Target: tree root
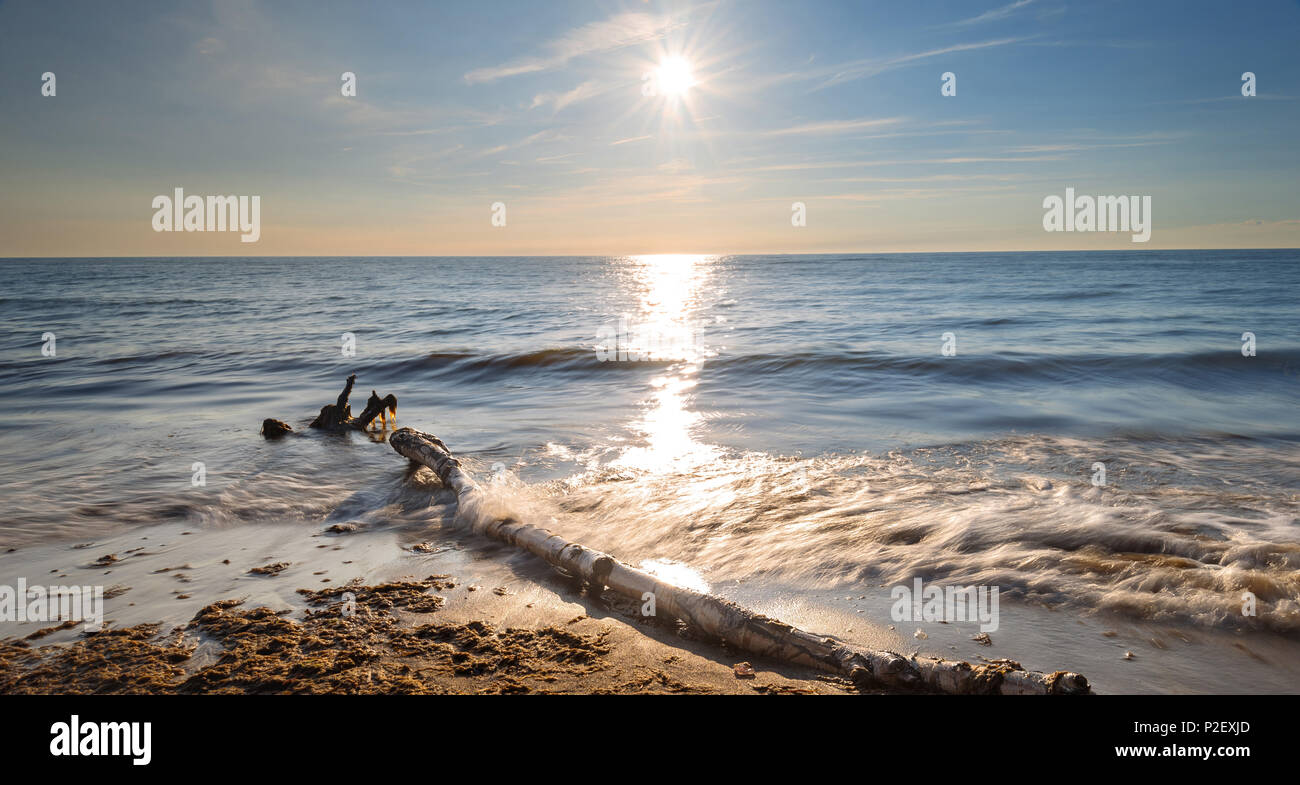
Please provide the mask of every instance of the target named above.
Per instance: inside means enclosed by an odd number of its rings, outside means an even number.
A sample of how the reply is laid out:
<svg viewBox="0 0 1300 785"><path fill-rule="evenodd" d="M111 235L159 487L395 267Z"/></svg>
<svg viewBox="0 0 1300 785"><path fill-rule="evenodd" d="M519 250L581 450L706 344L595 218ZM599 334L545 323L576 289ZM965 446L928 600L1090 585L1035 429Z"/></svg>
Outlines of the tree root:
<svg viewBox="0 0 1300 785"><path fill-rule="evenodd" d="M363 411L357 416L353 418L348 400L357 377L353 374L348 377L344 388L334 404L329 404L322 407L317 417L310 423L308 427L337 432L351 430L366 430L377 417L381 428L387 426L385 411L392 415L394 426L396 422L397 399L395 395L390 394L382 398L373 390ZM263 421L261 434L269 439L277 438L293 431L292 427L282 421L269 418Z"/></svg>

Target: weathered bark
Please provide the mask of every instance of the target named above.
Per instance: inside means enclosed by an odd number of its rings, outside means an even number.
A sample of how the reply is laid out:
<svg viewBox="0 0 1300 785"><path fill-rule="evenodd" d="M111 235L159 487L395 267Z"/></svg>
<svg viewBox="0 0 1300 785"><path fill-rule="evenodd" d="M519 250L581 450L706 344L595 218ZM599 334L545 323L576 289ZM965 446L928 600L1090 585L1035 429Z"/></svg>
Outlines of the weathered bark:
<svg viewBox="0 0 1300 785"><path fill-rule="evenodd" d="M430 468L458 497L458 517L478 534L527 550L553 565L598 587L605 587L640 604L653 596L656 608L743 651L783 661L813 667L847 676L860 686L945 693L1048 694L1085 694L1091 692L1085 676L1064 670L1049 674L1025 671L1017 663L973 664L966 662L902 656L893 652L860 650L832 638L815 635L751 611L725 599L668 584L650 574L528 523L486 514L483 491L462 468L445 444L434 436L403 427L388 437L393 449L410 460Z"/></svg>
<svg viewBox="0 0 1300 785"><path fill-rule="evenodd" d="M335 404L323 406L317 418L310 423L310 427L336 431L352 429L357 430L365 430L376 417L382 417L384 410L388 409L395 419L397 400L395 396L391 394L381 399L373 390L362 413L356 417L352 417L348 401L355 382L355 374L349 376L344 387Z"/></svg>

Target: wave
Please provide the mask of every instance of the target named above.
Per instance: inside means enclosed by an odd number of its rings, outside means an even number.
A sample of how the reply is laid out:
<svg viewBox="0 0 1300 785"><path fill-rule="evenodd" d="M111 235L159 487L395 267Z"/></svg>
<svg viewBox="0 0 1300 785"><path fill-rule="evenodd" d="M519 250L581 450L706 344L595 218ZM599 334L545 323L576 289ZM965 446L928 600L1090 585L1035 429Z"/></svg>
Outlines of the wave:
<svg viewBox="0 0 1300 785"><path fill-rule="evenodd" d="M458 381L490 380L515 373L537 371L569 372L582 371L596 372L626 370L637 367L662 367L673 363L667 360L656 360L641 362L602 362L592 348L569 347L548 349L518 353L483 355L465 352L435 353L418 358L383 365L382 372L397 379L406 374L426 374L433 375L456 374Z"/></svg>
<svg viewBox="0 0 1300 785"><path fill-rule="evenodd" d="M556 530L597 547L618 548L622 558L671 558L702 568L710 583L756 580L819 588L876 587L909 583L914 576L955 585L990 585L1029 601L1147 619L1183 621L1226 629L1265 629L1300 636L1300 499L1295 493L1296 452L1289 446L1221 444L1211 439L1186 439L1161 445L1119 439L1079 440L1031 436L871 455L825 455L810 459L754 453L735 454L670 475L638 472L617 464L589 468L581 475L538 491L553 508ZM1250 591L1260 603L1257 617L1241 615L1242 593ZM1095 460L1104 459L1110 473L1102 487L1092 484Z"/></svg>
<svg viewBox="0 0 1300 785"><path fill-rule="evenodd" d="M834 375L859 372L942 379L994 381L1082 381L1103 377L1130 379L1142 377L1189 382L1210 375L1256 379L1261 377L1300 378L1300 347L1269 351L1265 356L1245 357L1230 347L1223 350L1168 354L1140 353L1047 354L1013 353L946 356L903 355L861 351L719 354L700 361L707 373L759 380L775 374ZM464 374L472 378L494 378L520 372L607 373L639 368L668 366L685 361L674 359L614 362L602 361L593 348L565 347L525 352L483 355L470 352L432 353L419 358L382 364L385 375L416 374Z"/></svg>

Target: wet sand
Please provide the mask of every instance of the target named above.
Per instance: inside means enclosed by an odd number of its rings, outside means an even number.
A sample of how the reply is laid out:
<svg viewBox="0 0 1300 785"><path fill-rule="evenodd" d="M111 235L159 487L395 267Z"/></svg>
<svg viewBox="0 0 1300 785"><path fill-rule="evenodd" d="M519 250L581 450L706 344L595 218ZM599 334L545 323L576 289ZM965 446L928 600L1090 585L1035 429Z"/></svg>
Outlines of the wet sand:
<svg viewBox="0 0 1300 785"><path fill-rule="evenodd" d="M594 598L536 558L450 530L321 523L196 528L180 524L160 524L95 540L0 548L0 583L12 585L22 576L31 585L102 585L106 591L104 632L88 635L80 624L0 622L0 692L147 692L716 693L761 694L788 692L843 694L857 691L842 680L814 671L761 660L697 639L665 620L647 620L609 594ZM835 635L859 647L968 660L1010 658L1041 672L1067 668L1085 674L1098 693L1287 693L1300 689L1299 643L1261 635L1073 613L1004 600L1001 625L986 646L974 640L972 625L892 623L888 587L822 590L731 582L712 589L760 612L818 633ZM732 666L749 660L757 671L754 679L737 678ZM356 613L347 617L340 606L345 588L356 596Z"/></svg>
<svg viewBox="0 0 1300 785"><path fill-rule="evenodd" d="M106 603L105 625L100 632L88 632L79 624L4 623L0 651L0 693L146 693L545 694L549 693L844 694L860 692L846 680L812 670L759 660L692 637L672 621L644 618L606 593L595 598L561 575L523 560L488 560L455 546L400 543L391 532L321 532L313 536L296 526L183 533L152 529L137 550L100 553L101 546L45 548L31 555L46 563L61 550L68 568L50 567L48 584L111 580L118 590ZM220 558L197 558L204 545L225 546ZM418 577L400 572L426 566L451 569ZM750 678L738 677L734 665L750 661L756 673ZM102 545L121 546L130 540L116 537ZM4 568L13 567L16 552L5 555Z"/></svg>

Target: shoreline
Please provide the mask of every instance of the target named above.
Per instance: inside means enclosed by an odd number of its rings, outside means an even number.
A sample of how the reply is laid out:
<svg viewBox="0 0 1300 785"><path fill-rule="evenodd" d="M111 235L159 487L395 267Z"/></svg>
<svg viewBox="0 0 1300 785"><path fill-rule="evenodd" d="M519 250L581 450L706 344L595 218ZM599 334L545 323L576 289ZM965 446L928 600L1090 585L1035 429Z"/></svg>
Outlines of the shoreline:
<svg viewBox="0 0 1300 785"><path fill-rule="evenodd" d="M85 636L80 625L0 621L0 692L124 691L130 682L116 683L76 671L87 664L66 658L34 680L32 652L56 664L61 652L75 647L128 671L135 655L147 669L179 669L154 687L167 693L220 660L229 645L244 639L320 657L320 639L346 649L363 643L379 656L341 671L379 667L377 684L296 671L278 689L209 672L200 691L323 691L328 684L345 691L419 691L396 675L407 665L435 692L638 692L750 694L769 692L851 693L859 690L827 673L758 659L679 634L676 626L645 622L633 608L596 600L538 559L446 527L320 523L288 523L210 527L165 523L113 534L91 543L64 540L0 551L0 581L25 577L30 585L99 584L105 588L104 627L113 635ZM1300 684L1300 643L1272 636L1193 627L1004 601L1001 626L987 647L974 642L967 624L890 624L888 589L868 583L852 588L801 589L753 580L716 585L722 596L805 629L831 635L863 648L974 661L1010 658L1033 670L1071 669L1084 674L1100 694L1248 691L1266 693L1295 692ZM328 626L330 603L311 600L350 586L358 598L358 612L348 627ZM458 645L470 659L490 661L477 675L462 677L446 673ZM539 654L561 645L576 648L575 660L556 663ZM428 580L439 575L418 602L402 585ZM737 679L732 666L749 660L757 672L756 679ZM422 608L418 612L392 602L392 591ZM492 659L519 661L502 671L491 666ZM510 641L510 650L493 649L501 639ZM239 653L249 672L257 663ZM422 626L424 638L408 638ZM373 595L373 608L360 598Z"/></svg>
<svg viewBox="0 0 1300 785"><path fill-rule="evenodd" d="M0 694L845 694L862 692L848 680L807 669L754 661L755 676L739 678L728 661L742 662L742 655L728 657L722 647L685 638L661 625L651 632L613 610L595 617L582 612L564 621L554 608L530 627L505 626L470 596L445 597L465 587L442 575L423 580L339 587L357 593L357 611L345 618L338 603L314 598L303 615L226 599L205 607L188 624L167 629L162 624L143 624L83 634L73 642L40 644L38 638L0 641ZM68 629L54 624L33 635Z"/></svg>
<svg viewBox="0 0 1300 785"><path fill-rule="evenodd" d="M269 548L289 560L289 566L255 573L285 560L245 566L227 553L159 568L153 564L171 560L219 532L174 532L149 548L121 557L99 576L133 584L107 599L103 630L89 633L78 623L6 623L0 645L0 694L148 693L153 694L275 693L408 694L846 694L861 692L846 679L812 669L764 661L691 636L673 623L637 619L633 608L589 596L567 579L526 559L506 559L504 565L470 556L458 546L393 548L392 532L315 534L304 548ZM50 583L85 579L72 573L99 567L98 546L63 550L88 563L52 574ZM337 568L297 560L338 550L361 558L335 560ZM239 590L222 598L211 573L223 571ZM371 574L339 580L317 576L351 568ZM738 678L733 665L751 661L754 677ZM250 565L261 558L248 555L257 542L236 549ZM448 568L415 577L411 568ZM260 531L276 540L276 526ZM170 595L174 610L157 599ZM184 619L195 600L202 604ZM186 588L164 590L169 582ZM346 592L355 598L347 610Z"/></svg>

